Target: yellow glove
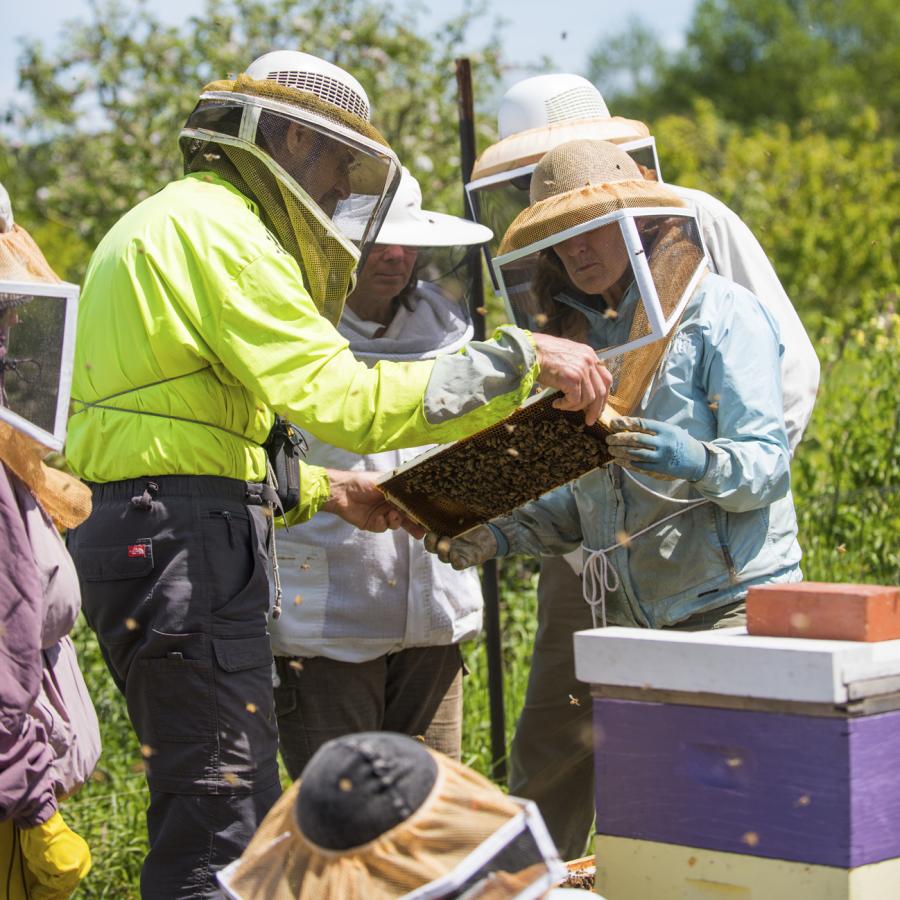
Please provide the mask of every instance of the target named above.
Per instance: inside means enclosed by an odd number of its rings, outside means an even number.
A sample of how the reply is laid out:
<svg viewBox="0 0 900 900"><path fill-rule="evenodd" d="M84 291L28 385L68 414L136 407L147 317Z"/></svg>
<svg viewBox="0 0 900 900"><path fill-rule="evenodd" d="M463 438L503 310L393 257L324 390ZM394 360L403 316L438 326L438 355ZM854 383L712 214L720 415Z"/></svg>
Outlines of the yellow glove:
<svg viewBox="0 0 900 900"><path fill-rule="evenodd" d="M69 897L79 883L91 869L91 855L87 843L67 826L58 810L49 820L42 825L20 830L21 850L30 873L35 880L29 895L32 900L64 900Z"/></svg>

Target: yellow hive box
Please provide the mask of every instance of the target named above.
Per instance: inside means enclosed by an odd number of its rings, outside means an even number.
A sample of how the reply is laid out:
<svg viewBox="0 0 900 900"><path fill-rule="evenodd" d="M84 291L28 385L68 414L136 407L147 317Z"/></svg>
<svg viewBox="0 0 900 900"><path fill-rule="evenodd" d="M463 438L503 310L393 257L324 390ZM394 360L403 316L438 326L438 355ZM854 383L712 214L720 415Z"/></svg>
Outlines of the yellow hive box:
<svg viewBox="0 0 900 900"><path fill-rule="evenodd" d="M597 835L595 891L608 900L898 900L900 896L900 857L851 869L806 864L634 839Z"/></svg>

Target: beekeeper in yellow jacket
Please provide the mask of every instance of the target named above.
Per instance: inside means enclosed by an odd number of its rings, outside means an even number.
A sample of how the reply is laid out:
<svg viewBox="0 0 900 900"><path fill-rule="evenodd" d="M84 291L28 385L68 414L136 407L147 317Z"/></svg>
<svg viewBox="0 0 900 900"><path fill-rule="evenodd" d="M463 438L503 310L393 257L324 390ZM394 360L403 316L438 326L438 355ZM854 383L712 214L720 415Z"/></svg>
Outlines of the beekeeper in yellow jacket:
<svg viewBox="0 0 900 900"><path fill-rule="evenodd" d="M90 260L79 312L67 459L93 489L94 513L69 538L82 584L84 610L127 705L147 763L150 850L141 875L143 897L175 898L216 896L215 872L238 855L279 793L267 618L273 492L264 447L278 413L330 444L364 453L456 439L505 417L527 396L535 380L565 391L558 403L595 419L605 401L609 376L588 347L506 326L490 340L437 360L369 366L356 361L334 326L399 180L398 159L370 123L366 92L347 72L306 54L279 51L258 59L237 79L207 85L180 135L187 175L131 209L107 234ZM374 487L371 474L330 472L300 463L299 499L285 518L299 522L324 509L375 531L401 523ZM358 225L361 207L372 210L361 240L353 243L341 231L342 214Z"/></svg>

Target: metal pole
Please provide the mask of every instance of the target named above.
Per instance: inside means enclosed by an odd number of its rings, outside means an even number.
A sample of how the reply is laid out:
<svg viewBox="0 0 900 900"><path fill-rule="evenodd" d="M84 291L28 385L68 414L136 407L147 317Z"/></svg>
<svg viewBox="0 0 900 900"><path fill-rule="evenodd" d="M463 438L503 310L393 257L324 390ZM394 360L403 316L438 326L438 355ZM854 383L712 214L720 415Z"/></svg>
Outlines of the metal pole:
<svg viewBox="0 0 900 900"><path fill-rule="evenodd" d="M497 560L490 560L483 565L482 580L491 732L492 777L496 781L505 783L507 776L503 676L499 596L499 576ZM461 160L463 187L469 181L476 156L476 146L474 120L474 104L470 62L468 58L456 59ZM468 261L468 273L471 287L470 305L476 341L485 339L483 270L482 255L471 251ZM471 220L475 218L463 190L464 215Z"/></svg>

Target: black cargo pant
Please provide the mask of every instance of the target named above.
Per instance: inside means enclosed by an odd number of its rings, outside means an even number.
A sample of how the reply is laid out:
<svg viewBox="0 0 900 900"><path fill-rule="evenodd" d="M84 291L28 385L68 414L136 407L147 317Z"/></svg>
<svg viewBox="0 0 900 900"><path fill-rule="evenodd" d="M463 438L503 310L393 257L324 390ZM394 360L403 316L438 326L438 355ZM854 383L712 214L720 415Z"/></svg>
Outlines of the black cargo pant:
<svg viewBox="0 0 900 900"><path fill-rule="evenodd" d="M164 476L93 485L93 512L87 521L69 535L69 546L80 576L85 617L96 633L109 670L123 695L145 759L150 801L147 817L150 849L141 876L142 897L170 900L220 897L214 873L239 855L280 792L276 758L277 736L272 693L272 658L267 630L268 574L265 538L272 521L260 496L261 486L224 478L200 476Z"/></svg>

